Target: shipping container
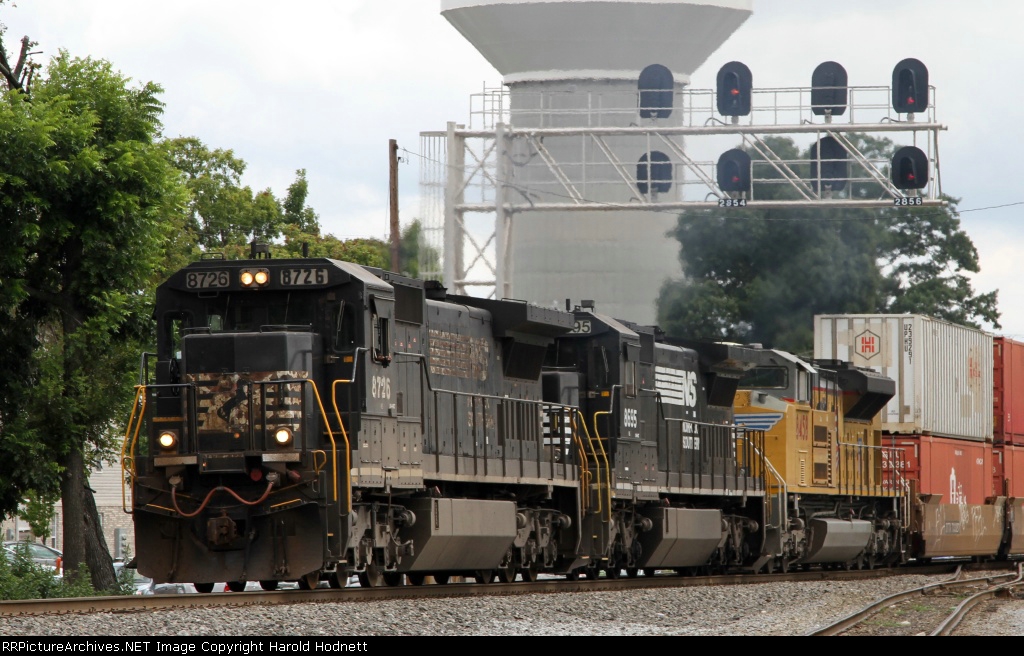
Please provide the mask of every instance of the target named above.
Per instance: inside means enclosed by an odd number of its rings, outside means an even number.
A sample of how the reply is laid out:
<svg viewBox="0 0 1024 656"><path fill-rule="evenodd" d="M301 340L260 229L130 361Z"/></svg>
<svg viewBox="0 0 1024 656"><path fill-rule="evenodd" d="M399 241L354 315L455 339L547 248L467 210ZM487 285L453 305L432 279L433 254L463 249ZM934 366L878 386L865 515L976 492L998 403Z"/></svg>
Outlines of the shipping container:
<svg viewBox="0 0 1024 656"><path fill-rule="evenodd" d="M918 493L924 495L941 495L940 504L967 505L984 505L987 499L996 496L996 469L992 445L982 441L960 440L929 436L888 436L883 439L884 446L899 449L896 462L889 460L883 464L886 481L903 480L914 482ZM1021 465L1024 465L1024 449L1021 453Z"/></svg>
<svg viewBox="0 0 1024 656"><path fill-rule="evenodd" d="M1012 555L1024 555L1024 446L1005 444L995 446L993 455L994 487L998 494L1008 497L1007 506L1009 514L1010 542L1007 554Z"/></svg>
<svg viewBox="0 0 1024 656"><path fill-rule="evenodd" d="M929 435L966 440L993 441L993 336L982 331L920 315L820 315L815 317L815 358L838 359L872 369L895 380L897 384L895 395L881 412L882 432L900 435Z"/></svg>
<svg viewBox="0 0 1024 656"><path fill-rule="evenodd" d="M1024 343L997 336L994 340L994 398L993 427L995 444L1005 444L1024 445Z"/></svg>
<svg viewBox="0 0 1024 656"><path fill-rule="evenodd" d="M1024 499L1024 446L1004 445L995 447L993 460L994 480L994 489L998 495L1020 499Z"/></svg>

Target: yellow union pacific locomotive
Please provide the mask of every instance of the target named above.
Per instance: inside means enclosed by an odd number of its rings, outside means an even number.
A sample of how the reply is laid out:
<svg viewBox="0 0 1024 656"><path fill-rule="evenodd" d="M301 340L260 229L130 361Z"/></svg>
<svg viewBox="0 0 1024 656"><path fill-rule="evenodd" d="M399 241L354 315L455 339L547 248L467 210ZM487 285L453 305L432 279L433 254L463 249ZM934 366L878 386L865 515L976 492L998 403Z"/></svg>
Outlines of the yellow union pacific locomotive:
<svg viewBox="0 0 1024 656"><path fill-rule="evenodd" d="M769 569L819 562L837 563L861 567L896 562L905 556L903 525L906 515L904 486L895 484L884 474L883 463L893 456L883 442L879 413L894 394L896 382L875 372L838 361L814 360L808 362L788 353L767 349L754 352L753 367L741 380L735 402L735 423L765 431L766 456L774 468L771 501L774 521L768 537Z"/></svg>

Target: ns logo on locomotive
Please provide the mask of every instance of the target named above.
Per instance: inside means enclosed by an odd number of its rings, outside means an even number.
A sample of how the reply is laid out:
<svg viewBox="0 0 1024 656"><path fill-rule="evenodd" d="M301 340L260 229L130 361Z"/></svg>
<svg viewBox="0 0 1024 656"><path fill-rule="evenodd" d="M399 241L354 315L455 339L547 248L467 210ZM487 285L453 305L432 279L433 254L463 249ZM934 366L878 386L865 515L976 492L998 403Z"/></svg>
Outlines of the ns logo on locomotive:
<svg viewBox="0 0 1024 656"><path fill-rule="evenodd" d="M336 260L257 258L246 260L203 259L171 275L156 291L157 353L146 359L121 453L136 535L137 570L159 582L191 582L202 592L225 580L233 591L254 580L269 590L288 580L310 589L325 580L340 588L355 574L363 586L442 583L457 575L484 581L535 580L542 572L568 578L715 571L768 571L798 566L881 566L907 562L923 544L905 479L885 464L903 459L882 443L879 412L894 394L894 380L841 361L805 361L786 353L754 346L669 340L657 329L606 316L587 306L568 312L523 303L451 295L439 284Z"/></svg>

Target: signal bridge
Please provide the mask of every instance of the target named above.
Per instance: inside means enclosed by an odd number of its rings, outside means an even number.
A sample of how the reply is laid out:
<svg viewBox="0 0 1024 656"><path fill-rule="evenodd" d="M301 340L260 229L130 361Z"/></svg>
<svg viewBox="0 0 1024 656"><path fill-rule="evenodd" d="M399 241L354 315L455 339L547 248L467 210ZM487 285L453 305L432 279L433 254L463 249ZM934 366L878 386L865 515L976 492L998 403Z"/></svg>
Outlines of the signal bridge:
<svg viewBox="0 0 1024 656"><path fill-rule="evenodd" d="M502 281L513 266L508 247L518 214L538 213L674 212L720 208L752 209L930 207L944 207L937 135L948 128L937 121L935 89L927 84L927 70L918 60L905 60L894 67L892 85L847 87L845 69L831 61L817 67L810 87L753 88L749 68L734 61L720 69L715 90L679 88L668 69L653 64L643 71L633 92L562 89L535 93L490 88L472 97L469 127L449 122L446 132L421 132L421 148L428 162L421 170L425 241L445 254L443 271L433 272L421 262L423 275L439 275L460 294L470 287L504 287ZM883 160L860 151L854 133L887 138L900 147L893 158ZM788 137L810 156L789 157L772 147L771 137Z"/></svg>

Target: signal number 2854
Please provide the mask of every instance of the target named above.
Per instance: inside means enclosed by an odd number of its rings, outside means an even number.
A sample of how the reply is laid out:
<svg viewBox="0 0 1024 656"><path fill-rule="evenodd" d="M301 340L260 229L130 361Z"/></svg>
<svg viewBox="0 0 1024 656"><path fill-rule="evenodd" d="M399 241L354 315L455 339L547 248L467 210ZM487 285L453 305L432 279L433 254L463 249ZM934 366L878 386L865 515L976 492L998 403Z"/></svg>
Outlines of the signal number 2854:
<svg viewBox="0 0 1024 656"><path fill-rule="evenodd" d="M390 378L383 376L372 376L371 393L373 398L387 399L391 399L391 389Z"/></svg>

